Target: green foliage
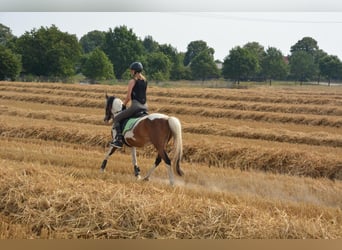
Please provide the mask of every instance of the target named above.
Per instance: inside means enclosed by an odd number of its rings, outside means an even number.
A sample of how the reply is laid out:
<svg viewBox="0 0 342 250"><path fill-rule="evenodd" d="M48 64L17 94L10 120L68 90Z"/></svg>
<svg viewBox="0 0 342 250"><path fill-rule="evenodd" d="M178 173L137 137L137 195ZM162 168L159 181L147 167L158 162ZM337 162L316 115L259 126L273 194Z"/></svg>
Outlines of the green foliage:
<svg viewBox="0 0 342 250"><path fill-rule="evenodd" d="M222 74L225 79L232 79L238 82L239 83L241 79L246 79L250 76L256 73L258 62L256 58L248 49L242 48L239 45L231 50L230 51L229 55L225 58L223 63Z"/></svg>
<svg viewBox="0 0 342 250"><path fill-rule="evenodd" d="M248 50L257 60L256 72L257 76L261 71L262 69L261 66L262 62L265 56L265 54L264 47L257 42L249 42L243 46L243 48Z"/></svg>
<svg viewBox="0 0 342 250"><path fill-rule="evenodd" d="M125 26L116 27L106 32L95 30L89 32L78 41L75 35L59 31L56 26L42 27L38 30L34 29L17 38L12 34L11 29L0 23L0 39L2 62L2 77L14 79L23 68L23 77L37 79L44 77L54 80L66 79L73 76L81 70L85 75L93 80L98 80L112 78L115 70L115 78L128 80L130 76L128 68L133 61L142 61L148 77L153 80L184 80L217 78L222 74L225 79L232 79L236 81L246 80L275 79L279 80L292 79L303 81L320 79L322 77L328 80L333 79L342 79L341 59L330 55L319 49L317 41L310 37L304 37L292 46L289 58L289 65L284 61L284 57L280 51L275 48L268 48L266 52L263 46L256 42L248 42L242 47L234 47L223 61L222 73L217 68L214 59L214 49L209 47L205 41L201 40L193 41L188 44L186 52L180 52L169 44L159 44L150 35L141 40L132 31ZM80 63L82 50L84 54ZM111 63L111 70L108 68Z"/></svg>
<svg viewBox="0 0 342 250"><path fill-rule="evenodd" d="M153 36L146 36L143 41L143 45L147 53L149 53L158 52L159 50L159 44L155 41L154 40L152 37Z"/></svg>
<svg viewBox="0 0 342 250"><path fill-rule="evenodd" d="M272 79L285 79L288 74L288 70L289 72L288 66L285 61L284 57L280 50L277 49L273 47L269 47L267 50L265 55L261 63L262 67L262 73L266 78L270 80L270 85Z"/></svg>
<svg viewBox="0 0 342 250"><path fill-rule="evenodd" d="M84 58L82 62L81 70L84 75L90 79L92 83L96 82L96 80L105 80L110 79L114 77L114 73L113 66L109 59L103 51L98 48L96 48L90 53L84 56Z"/></svg>
<svg viewBox="0 0 342 250"><path fill-rule="evenodd" d="M105 35L106 33L101 31L95 30L87 33L86 35L82 36L79 42L83 50L83 52L87 54L88 53L92 52L94 49L99 48L103 48L105 41Z"/></svg>
<svg viewBox="0 0 342 250"><path fill-rule="evenodd" d="M184 65L187 66L191 63L193 59L203 51L208 50L208 52L214 55L214 51L215 52L213 48L208 47L206 42L201 40L197 40L199 41L194 41L190 42L188 46L187 45L187 50L185 54L184 61Z"/></svg>
<svg viewBox="0 0 342 250"><path fill-rule="evenodd" d="M331 79L335 78L336 79L342 79L342 63L340 59L336 56L331 55L327 55L321 59L319 63L319 66L321 74L328 79L329 85L331 80Z"/></svg>
<svg viewBox="0 0 342 250"><path fill-rule="evenodd" d="M0 45L0 80L12 79L10 80L14 81L15 79L19 74L21 70L21 59L19 55L14 54L11 50L4 47L5 46Z"/></svg>
<svg viewBox="0 0 342 250"><path fill-rule="evenodd" d="M311 37L304 37L291 47L290 68L291 76L300 81L300 82L317 79L319 75L319 62L320 58L325 55L319 49L317 41ZM303 56L303 58L299 57Z"/></svg>
<svg viewBox="0 0 342 250"><path fill-rule="evenodd" d="M111 29L106 33L105 38L104 52L105 52L111 61L114 66L115 70L115 74L117 79L121 79L124 73L132 62L137 61L137 58L143 56L144 48L142 43L133 32L132 29L129 29L125 26L115 27L114 31Z"/></svg>
<svg viewBox="0 0 342 250"><path fill-rule="evenodd" d="M125 72L122 74L122 78L120 79L125 80L130 80L132 77L130 72L131 72L129 68L127 68Z"/></svg>
<svg viewBox="0 0 342 250"><path fill-rule="evenodd" d="M305 37L300 40L294 45L292 46L290 50L291 52L292 53L300 51L303 51L308 53L312 55L314 55L315 51L317 51L319 48L316 40L310 37Z"/></svg>
<svg viewBox="0 0 342 250"><path fill-rule="evenodd" d="M172 46L168 44L161 44L163 45L159 45L159 47L158 51L162 52L164 54L169 58L171 62L173 62L177 61L178 54L177 49Z"/></svg>
<svg viewBox="0 0 342 250"><path fill-rule="evenodd" d="M177 54L173 62L172 61L172 66L170 74L170 79L173 80L180 80L182 79L189 80L192 78L191 75L191 71L189 67L185 67L183 63L184 59L184 53L177 53Z"/></svg>
<svg viewBox="0 0 342 250"><path fill-rule="evenodd" d="M170 79L173 80L187 79L191 79L191 75L187 76L186 73L186 69L183 63L184 59L184 53L178 53L176 48L175 48L168 44L164 44L159 46L159 51L165 54L169 59L171 63L170 75Z"/></svg>
<svg viewBox="0 0 342 250"><path fill-rule="evenodd" d="M210 77L219 77L219 72L216 65L214 61L214 49L209 47L206 42L201 40L196 40L198 41L193 41L188 44L187 50L184 56L184 65L188 67L191 71L190 73L191 79L199 79L204 80ZM186 71L184 69L183 74L186 74Z"/></svg>
<svg viewBox="0 0 342 250"><path fill-rule="evenodd" d="M0 45L5 46L7 46L7 43L12 40L15 36L12 33L9 27L6 26L0 23Z"/></svg>
<svg viewBox="0 0 342 250"><path fill-rule="evenodd" d="M149 77L149 79L158 81L167 80L169 79L170 75L170 69L171 63L169 59L164 53L160 52L154 52L156 53L152 53L147 57L146 58L146 66L145 68L147 73Z"/></svg>
<svg viewBox="0 0 342 250"><path fill-rule="evenodd" d="M75 68L81 56L81 48L75 35L71 35L60 31L53 25L49 28L42 27L38 30L33 29L31 32L27 32L16 40L16 46L17 50L22 56L23 68L25 73L41 76L58 77L67 77L75 75Z"/></svg>
<svg viewBox="0 0 342 250"><path fill-rule="evenodd" d="M214 57L213 56L209 50L205 50L200 53L194 58L193 59L190 65L191 70L193 78L194 79L200 79L203 81L209 78L218 78L219 76L219 71L214 61Z"/></svg>
<svg viewBox="0 0 342 250"><path fill-rule="evenodd" d="M310 53L302 50L298 50L300 51L293 52L291 56L290 57L290 72L292 76L295 80L299 80L301 82L311 80L315 78L318 74L318 66L313 55Z"/></svg>

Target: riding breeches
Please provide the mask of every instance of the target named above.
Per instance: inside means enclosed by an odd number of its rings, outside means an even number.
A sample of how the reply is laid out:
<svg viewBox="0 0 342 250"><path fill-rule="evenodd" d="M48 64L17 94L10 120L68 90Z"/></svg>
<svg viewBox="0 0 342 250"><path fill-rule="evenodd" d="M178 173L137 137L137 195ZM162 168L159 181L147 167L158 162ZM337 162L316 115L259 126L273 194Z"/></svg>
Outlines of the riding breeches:
<svg viewBox="0 0 342 250"><path fill-rule="evenodd" d="M138 101L136 100L132 100L132 105L131 103L130 107L125 110L124 110L118 114L114 117L114 123L120 122L123 120L128 118L132 116L136 113L143 110L147 111L147 106L146 104L142 104Z"/></svg>

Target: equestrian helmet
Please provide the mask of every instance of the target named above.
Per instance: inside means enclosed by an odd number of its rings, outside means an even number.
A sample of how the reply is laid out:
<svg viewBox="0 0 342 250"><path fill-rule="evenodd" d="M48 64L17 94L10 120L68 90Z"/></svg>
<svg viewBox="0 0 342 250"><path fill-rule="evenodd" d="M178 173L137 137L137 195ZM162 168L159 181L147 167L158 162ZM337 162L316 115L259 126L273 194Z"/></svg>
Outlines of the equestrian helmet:
<svg viewBox="0 0 342 250"><path fill-rule="evenodd" d="M139 62L134 62L130 65L130 69L135 71L136 72L141 72L143 69L143 65Z"/></svg>

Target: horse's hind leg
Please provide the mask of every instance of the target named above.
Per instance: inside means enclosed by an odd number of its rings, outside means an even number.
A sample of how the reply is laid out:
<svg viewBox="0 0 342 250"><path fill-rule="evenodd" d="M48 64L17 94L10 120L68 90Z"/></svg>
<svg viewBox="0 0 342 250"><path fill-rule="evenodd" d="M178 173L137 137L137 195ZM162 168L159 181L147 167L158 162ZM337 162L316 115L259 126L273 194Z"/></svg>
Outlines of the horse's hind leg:
<svg viewBox="0 0 342 250"><path fill-rule="evenodd" d="M170 183L172 185L174 185L174 178L173 173L171 167L171 161L168 156L164 149L162 152L162 157L161 157L159 153L158 156L153 167L150 169L147 175L144 179L144 180L148 180L149 178L149 177L155 169L159 164L161 161L161 159L163 159L166 164L166 165L168 172Z"/></svg>
<svg viewBox="0 0 342 250"><path fill-rule="evenodd" d="M107 153L104 160L103 161L101 165L100 171L103 172L104 172L105 168L106 168L107 162L110 156L115 152L116 148L114 147L110 147L110 148Z"/></svg>
<svg viewBox="0 0 342 250"><path fill-rule="evenodd" d="M171 186L175 185L174 184L174 179L173 172L171 168L171 161L168 156L166 152L164 150L164 155L163 159L166 164L166 165L168 172L170 183Z"/></svg>
<svg viewBox="0 0 342 250"><path fill-rule="evenodd" d="M154 164L150 169L147 174L144 178L143 180L148 181L150 176L152 173L157 167L160 163L161 161L161 157L158 155L160 154L158 154Z"/></svg>

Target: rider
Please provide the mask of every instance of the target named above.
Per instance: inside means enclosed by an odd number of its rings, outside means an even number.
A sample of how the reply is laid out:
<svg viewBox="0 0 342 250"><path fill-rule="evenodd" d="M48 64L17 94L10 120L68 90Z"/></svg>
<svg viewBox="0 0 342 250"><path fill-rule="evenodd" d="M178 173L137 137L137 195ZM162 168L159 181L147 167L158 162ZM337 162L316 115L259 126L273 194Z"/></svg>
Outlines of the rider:
<svg viewBox="0 0 342 250"><path fill-rule="evenodd" d="M133 78L129 81L128 86L127 94L125 99L123 102L123 111L115 116L114 121L113 130L115 127L116 133L115 141L114 139L110 144L117 148L122 148L123 144L123 137L121 129L121 125L120 122L127 118L132 116L139 111L143 110L147 111L146 96L147 85L147 81L143 74L142 75L143 65L139 62L133 62L130 66L131 75ZM130 107L126 109L125 108L129 101L132 101Z"/></svg>

